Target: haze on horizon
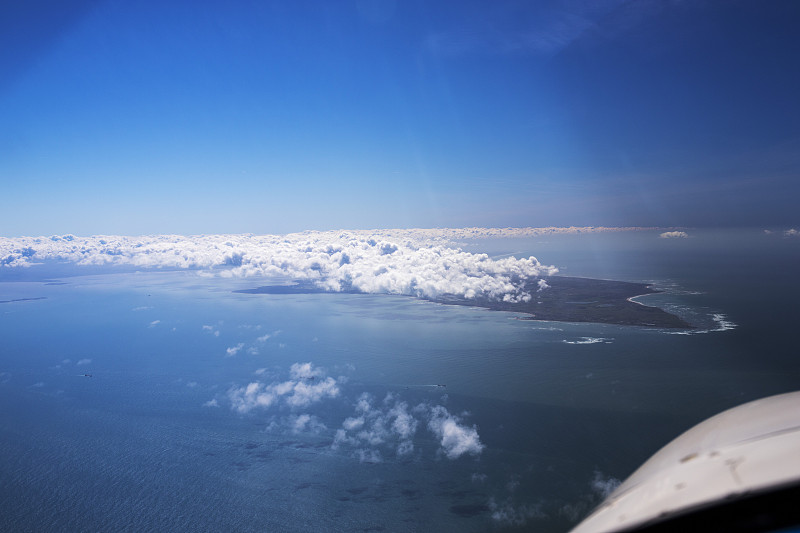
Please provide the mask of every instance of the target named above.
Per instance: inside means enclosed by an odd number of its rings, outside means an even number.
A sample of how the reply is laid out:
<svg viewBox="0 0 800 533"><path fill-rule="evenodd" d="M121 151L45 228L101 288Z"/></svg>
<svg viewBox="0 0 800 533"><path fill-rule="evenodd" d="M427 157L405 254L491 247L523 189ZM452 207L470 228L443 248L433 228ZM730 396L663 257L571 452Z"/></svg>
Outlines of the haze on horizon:
<svg viewBox="0 0 800 533"><path fill-rule="evenodd" d="M653 226L797 227L795 200L800 192L800 70L798 64L800 5L795 2L662 2L652 1L438 2L367 0L331 4L324 2L251 3L179 2L130 4L111 0L64 2L37 1L5 4L0 10L0 171L4 204L0 214L0 236L282 233L306 230L430 227Z"/></svg>

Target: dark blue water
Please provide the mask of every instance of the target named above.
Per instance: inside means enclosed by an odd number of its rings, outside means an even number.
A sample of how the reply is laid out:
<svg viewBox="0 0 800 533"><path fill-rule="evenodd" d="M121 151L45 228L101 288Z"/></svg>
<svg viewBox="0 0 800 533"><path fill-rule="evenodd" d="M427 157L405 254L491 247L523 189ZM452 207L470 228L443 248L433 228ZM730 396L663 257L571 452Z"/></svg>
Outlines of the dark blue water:
<svg viewBox="0 0 800 533"><path fill-rule="evenodd" d="M0 283L0 300L41 297L45 299L0 304L0 531L139 531L143 530L242 531L458 531L513 530L564 531L599 502L603 494L670 439L711 414L749 400L800 388L795 332L799 317L800 240L753 231L690 233L690 239L663 240L654 233L590 235L465 243L465 250L536 257L561 268L563 274L656 283L667 292L639 299L679 313L699 326L692 334L629 327L521 321L510 314L381 295L248 295L231 291L262 284L253 280L226 280L179 272L63 277L59 285L41 281ZM313 363L306 375L292 364ZM444 440L445 419L454 433ZM337 393L323 392L329 378ZM287 383L296 392L278 394Z"/></svg>

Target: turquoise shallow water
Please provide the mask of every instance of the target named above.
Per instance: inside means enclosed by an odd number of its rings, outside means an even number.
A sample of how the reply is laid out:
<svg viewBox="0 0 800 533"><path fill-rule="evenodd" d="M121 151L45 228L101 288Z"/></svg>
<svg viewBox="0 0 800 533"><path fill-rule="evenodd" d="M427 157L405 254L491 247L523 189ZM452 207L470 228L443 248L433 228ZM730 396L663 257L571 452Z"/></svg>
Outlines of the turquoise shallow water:
<svg viewBox="0 0 800 533"><path fill-rule="evenodd" d="M256 280L208 278L193 272L126 273L0 283L0 300L42 297L46 299L0 304L0 495L0 529L19 531L191 530L196 531L463 531L510 530L563 531L599 502L603 493L669 440L693 424L721 410L758 397L797 389L800 382L793 327L798 318L798 240L768 239L758 232L698 234L695 238L667 243L651 234L603 235L465 243L464 250L537 257L562 268L562 274L654 282L668 292L640 299L682 314L700 326L694 334L604 325L521 321L511 314L382 295L248 295L231 291L263 284ZM275 392L289 382L297 396ZM305 374L292 364L313 363ZM329 378L337 393L323 392Z"/></svg>

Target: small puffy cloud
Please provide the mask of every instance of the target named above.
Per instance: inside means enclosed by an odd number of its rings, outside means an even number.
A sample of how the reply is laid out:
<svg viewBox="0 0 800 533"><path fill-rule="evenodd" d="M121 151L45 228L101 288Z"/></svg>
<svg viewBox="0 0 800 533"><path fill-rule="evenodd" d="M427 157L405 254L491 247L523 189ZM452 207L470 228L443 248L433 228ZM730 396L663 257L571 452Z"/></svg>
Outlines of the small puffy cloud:
<svg viewBox="0 0 800 533"><path fill-rule="evenodd" d="M212 399L202 404L205 407L219 407L219 403L218 403L217 399Z"/></svg>
<svg viewBox="0 0 800 533"><path fill-rule="evenodd" d="M399 443L397 447L396 452L399 457L410 455L414 450L414 446L411 440L404 440Z"/></svg>
<svg viewBox="0 0 800 533"><path fill-rule="evenodd" d="M290 376L294 379L312 379L321 375L323 371L319 368L314 368L311 362L305 363L295 363L290 366Z"/></svg>
<svg viewBox="0 0 800 533"><path fill-rule="evenodd" d="M498 503L493 497L489 501L489 508L493 520L499 524L507 526L521 527L528 523L529 520L546 518L546 514L542 510L540 505L514 505L510 499Z"/></svg>
<svg viewBox="0 0 800 533"><path fill-rule="evenodd" d="M240 413L246 413L258 408L267 409L273 406L283 405L292 408L303 408L327 398L336 398L340 392L336 380L331 377L324 377L321 370L313 367L310 363L298 364L292 365L291 380L266 384L261 382L253 382L244 387L235 387L229 390L228 395L232 409Z"/></svg>
<svg viewBox="0 0 800 533"><path fill-rule="evenodd" d="M614 492L621 484L620 480L613 477L607 477L600 472L595 470L592 477L588 483L589 492L582 497L564 505L558 509L558 514L572 522L576 522L587 515L590 510L594 508Z"/></svg>
<svg viewBox="0 0 800 533"><path fill-rule="evenodd" d="M664 232L659 235L659 237L665 239L684 238L688 238L688 234L683 231L667 231L669 232Z"/></svg>
<svg viewBox="0 0 800 533"><path fill-rule="evenodd" d="M795 237L800 236L800 232L796 229L791 229L784 231L784 236L789 237Z"/></svg>
<svg viewBox="0 0 800 533"><path fill-rule="evenodd" d="M364 449L356 450L355 455L361 463L373 463L373 464L382 462L382 458L381 454L376 450Z"/></svg>
<svg viewBox="0 0 800 533"><path fill-rule="evenodd" d="M215 326L209 325L203 325L202 328L204 331L208 331L209 333L214 335L215 337L219 337L220 335L220 331Z"/></svg>
<svg viewBox="0 0 800 533"><path fill-rule="evenodd" d="M440 440L441 448L448 458L455 459L465 454L478 455L483 451L484 446L481 442L476 428L462 425L457 417L453 416L442 406L435 406L431 411L428 427Z"/></svg>
<svg viewBox="0 0 800 533"><path fill-rule="evenodd" d="M342 424L342 428L346 431L355 431L360 430L364 425L366 419L362 416L357 417L348 417Z"/></svg>
<svg viewBox="0 0 800 533"><path fill-rule="evenodd" d="M368 393L362 393L353 404L353 412L341 422L341 426L333 431L332 450L344 449L363 462L381 462L385 454L397 457L409 456L417 450L414 440L420 427L429 429L440 445L439 452L451 459L456 459L466 454L476 456L484 449L476 428L465 425L459 417L451 414L441 405L421 404L412 408L396 394L388 393L381 402ZM271 426L292 433L329 431L325 424L313 415L302 411L314 404L340 397L340 382L326 374L325 370L308 362L296 362L289 368L287 380L253 381L244 386L234 386L228 390L227 397L231 410L243 414L256 410L289 410L293 414L273 420ZM257 375L267 375L267 368L256 370Z"/></svg>
<svg viewBox="0 0 800 533"><path fill-rule="evenodd" d="M621 482L620 480L613 477L605 477L600 471L595 471L594 476L591 481L590 484L591 489L602 499L606 498L620 486Z"/></svg>
<svg viewBox="0 0 800 533"><path fill-rule="evenodd" d="M550 286L545 279L541 279L537 281L537 285L538 287L537 292L540 292L549 288L550 288Z"/></svg>
<svg viewBox="0 0 800 533"><path fill-rule="evenodd" d="M322 399L328 397L334 397L338 396L339 392L335 379L331 377L310 382L302 380L294 383L291 390L292 392L286 396L286 404L292 407L305 407Z"/></svg>
<svg viewBox="0 0 800 533"><path fill-rule="evenodd" d="M228 357L232 357L236 355L244 346L244 343L238 343L238 344L232 347L227 348L226 351L226 356Z"/></svg>
<svg viewBox="0 0 800 533"><path fill-rule="evenodd" d="M232 409L241 413L246 413L256 408L268 408L276 401L276 396L272 391L268 391L263 383L256 382L252 382L245 387L233 388L228 392L228 396L231 403Z"/></svg>
<svg viewBox="0 0 800 533"><path fill-rule="evenodd" d="M80 366L87 365L92 363L92 359L88 358L84 358L77 361L76 365Z"/></svg>
<svg viewBox="0 0 800 533"><path fill-rule="evenodd" d="M335 435L333 445L334 450L346 445L355 448L354 454L363 462L377 462L381 456L380 448L390 449L399 457L410 455L414 450L413 438L418 426L418 422L411 413L407 404L388 394L382 403L376 403L371 395L363 393L358 399L355 405L355 416L347 417Z"/></svg>
<svg viewBox="0 0 800 533"><path fill-rule="evenodd" d="M286 424L290 429L291 432L297 434L310 432L315 433L319 433L327 428L317 417L307 414L302 414L290 416Z"/></svg>
<svg viewBox="0 0 800 533"><path fill-rule="evenodd" d="M159 320L155 320L151 322L150 323L148 327L152 328L158 325L161 321Z"/></svg>
<svg viewBox="0 0 800 533"><path fill-rule="evenodd" d="M370 395L364 392L358 399L354 407L354 415L345 419L335 435L332 447L336 449L346 446L356 449L353 454L357 457L382 457L382 453L391 453L399 457L410 455L415 449L413 440L420 425L427 428L439 441L441 452L450 459L455 459L465 454L479 455L484 447L479 438L476 428L462 425L459 419L448 412L446 408L440 405L432 407L423 403L413 409L390 392L380 404Z"/></svg>
<svg viewBox="0 0 800 533"><path fill-rule="evenodd" d="M391 430L401 439L406 440L412 438L417 428L417 422L407 410L407 405L403 402L396 402L394 406L389 410L388 415L391 425Z"/></svg>

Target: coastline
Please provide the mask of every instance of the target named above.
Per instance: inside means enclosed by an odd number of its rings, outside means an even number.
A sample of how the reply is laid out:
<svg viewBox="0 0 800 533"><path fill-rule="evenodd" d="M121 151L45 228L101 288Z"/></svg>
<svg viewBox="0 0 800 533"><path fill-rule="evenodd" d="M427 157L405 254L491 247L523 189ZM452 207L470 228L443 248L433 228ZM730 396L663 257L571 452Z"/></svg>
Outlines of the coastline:
<svg viewBox="0 0 800 533"><path fill-rule="evenodd" d="M692 325L680 318L657 307L649 306L631 299L636 297L663 292L641 283L562 276L551 276L547 278L549 288L538 290L537 280L528 282L523 288L533 297L527 302L506 302L480 298L467 299L457 295L445 295L434 298L421 298L426 300L447 305L456 305L478 307L492 310L516 312L528 315L519 319L526 320L567 322L585 322L676 329L693 329ZM292 285L265 286L234 291L238 293L283 295L332 293L305 282ZM339 293L364 294L356 290L346 290Z"/></svg>
<svg viewBox="0 0 800 533"><path fill-rule="evenodd" d="M433 299L432 301L456 305L470 305L495 310L518 312L528 315L519 319L530 320L568 322L585 322L676 329L693 329L693 326L677 316L658 308L632 300L632 298L663 292L647 284L630 282L562 276L549 276L547 280L549 287L539 292L535 283L529 282L524 288L533 296L529 302L505 302L482 299L469 300L448 297Z"/></svg>

